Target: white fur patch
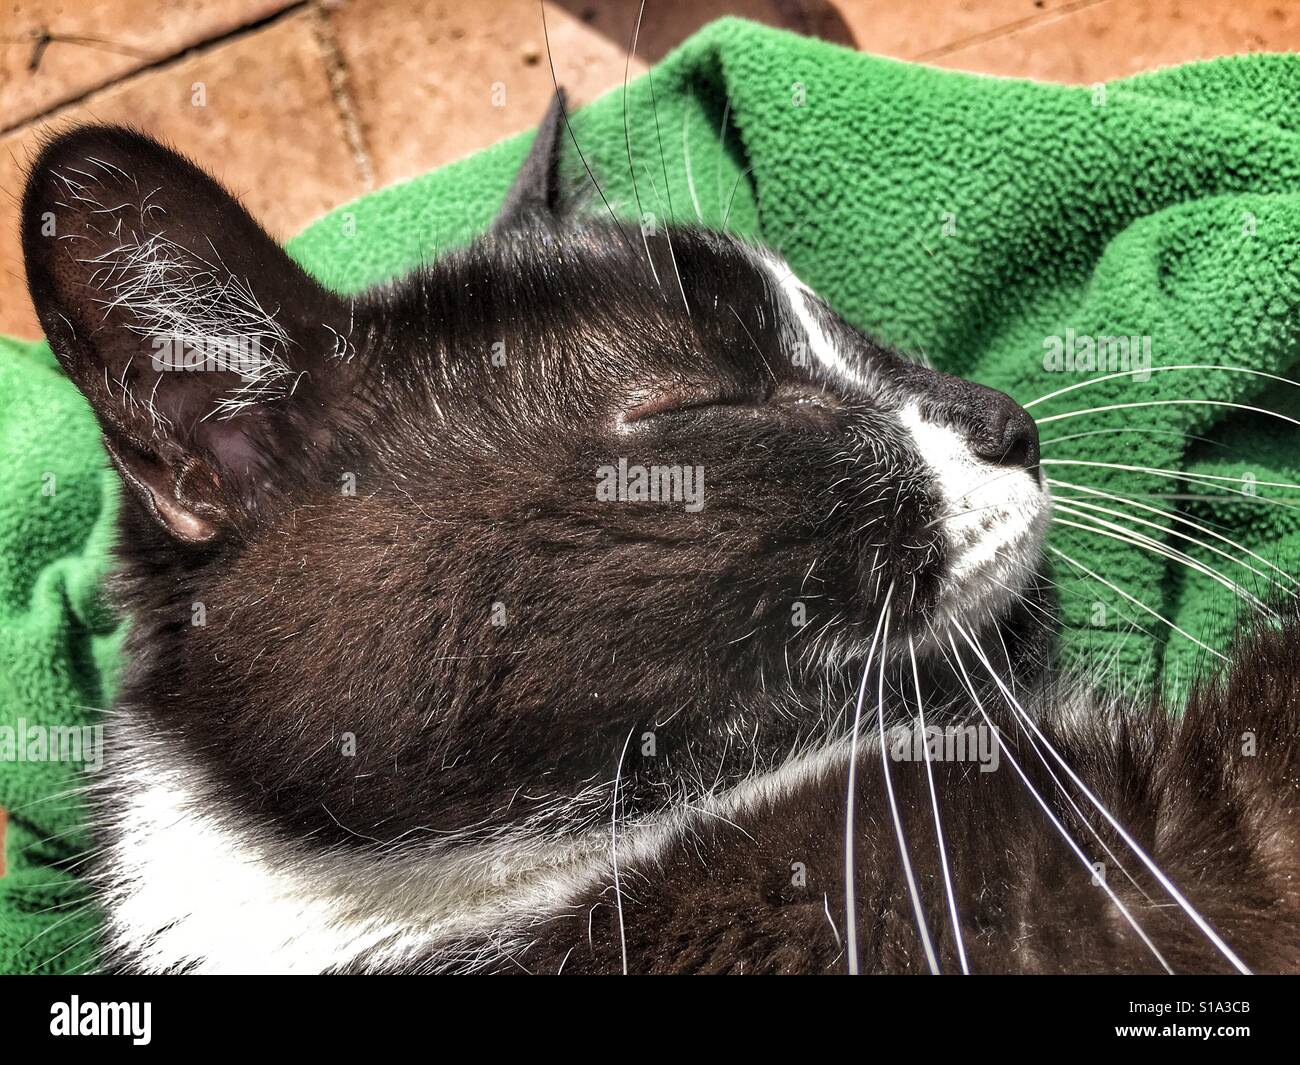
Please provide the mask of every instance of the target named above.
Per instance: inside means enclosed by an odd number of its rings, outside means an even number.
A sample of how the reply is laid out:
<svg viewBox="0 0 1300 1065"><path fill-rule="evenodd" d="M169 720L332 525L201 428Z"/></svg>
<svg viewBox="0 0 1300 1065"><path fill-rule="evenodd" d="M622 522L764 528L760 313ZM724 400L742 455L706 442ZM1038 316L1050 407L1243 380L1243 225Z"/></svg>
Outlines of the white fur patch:
<svg viewBox="0 0 1300 1065"><path fill-rule="evenodd" d="M978 458L957 431L924 418L915 402L904 405L899 419L911 436L920 455L932 471L941 495L942 526L949 550L949 568L936 619L968 616L971 604L978 604L984 617L1000 614L1034 570L1049 517L1050 499L1048 491L1025 469L1000 466Z"/></svg>
<svg viewBox="0 0 1300 1065"><path fill-rule="evenodd" d="M371 966L403 961L444 941L491 933L515 919L552 911L596 877L608 839L579 839L564 847L508 838L489 848L466 846L436 854L425 850L389 859L340 851L311 853L293 841L270 843L251 813L217 810L188 772L155 769L150 782L125 793L127 806L117 817L120 833L108 855L108 937L116 947L130 950L146 973L179 969L208 974L316 973L357 962Z"/></svg>
<svg viewBox="0 0 1300 1065"><path fill-rule="evenodd" d="M770 254L760 254L759 263L771 277L775 288L784 295L787 306L803 332L809 355L835 378L852 387L867 388L871 384L859 369L851 364L835 341L827 332L812 310L819 297L799 278L785 261Z"/></svg>
<svg viewBox="0 0 1300 1065"><path fill-rule="evenodd" d="M115 837L104 858L108 938L113 946L130 951L144 972L183 970L207 974L316 973L355 962L374 967L427 957L443 944L448 952L432 964L469 968L527 944L527 928L537 917L562 910L594 885L608 883L613 871L610 830L596 830L558 845L518 831L493 843L416 850L388 858L342 851L311 851L295 841L273 841L249 811L220 809L197 767L184 765L167 743L143 737L124 719L116 758L132 763L131 771L113 781ZM844 744L811 752L689 808L677 807L651 823L619 826L617 852L621 867L652 861L705 819L729 817L809 783L847 757ZM483 954L467 957L456 953L457 945L476 936L488 942Z"/></svg>

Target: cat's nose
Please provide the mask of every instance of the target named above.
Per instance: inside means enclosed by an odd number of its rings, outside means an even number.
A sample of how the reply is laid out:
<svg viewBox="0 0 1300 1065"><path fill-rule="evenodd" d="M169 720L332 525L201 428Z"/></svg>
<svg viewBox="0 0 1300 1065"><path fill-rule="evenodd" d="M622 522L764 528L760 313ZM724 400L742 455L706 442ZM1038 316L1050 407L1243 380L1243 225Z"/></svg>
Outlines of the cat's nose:
<svg viewBox="0 0 1300 1065"><path fill-rule="evenodd" d="M1036 423L1026 410L1004 393L994 389L976 385L972 399L974 409L969 423L972 427L970 445L973 452L979 457L995 464L1035 471L1040 463L1039 438Z"/></svg>

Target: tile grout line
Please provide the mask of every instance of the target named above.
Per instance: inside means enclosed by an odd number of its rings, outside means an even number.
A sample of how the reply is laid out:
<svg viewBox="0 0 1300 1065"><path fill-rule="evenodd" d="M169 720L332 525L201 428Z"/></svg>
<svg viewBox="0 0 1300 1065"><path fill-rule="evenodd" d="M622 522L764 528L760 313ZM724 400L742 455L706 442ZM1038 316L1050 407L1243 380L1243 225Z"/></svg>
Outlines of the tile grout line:
<svg viewBox="0 0 1300 1065"><path fill-rule="evenodd" d="M62 100L43 111L0 128L0 137L56 119L65 111L84 104L108 90L136 79L145 74L169 67L184 60L255 33L292 17L312 5L312 0L299 0L271 14L152 60L116 78L87 90L79 95Z"/></svg>
<svg viewBox="0 0 1300 1065"><path fill-rule="evenodd" d="M327 10L320 0L311 0L311 14L314 34L326 72L330 90L343 131L346 146L366 190L374 189L374 170L371 157L366 144L362 123L350 90L348 66L339 45Z"/></svg>
<svg viewBox="0 0 1300 1065"><path fill-rule="evenodd" d="M976 45L990 42L1006 36L1010 36L1023 30L1048 24L1089 8L1112 2L1112 0L1072 0L1055 8L998 26L986 31L953 41L939 47L906 56L908 62L929 62L955 53Z"/></svg>

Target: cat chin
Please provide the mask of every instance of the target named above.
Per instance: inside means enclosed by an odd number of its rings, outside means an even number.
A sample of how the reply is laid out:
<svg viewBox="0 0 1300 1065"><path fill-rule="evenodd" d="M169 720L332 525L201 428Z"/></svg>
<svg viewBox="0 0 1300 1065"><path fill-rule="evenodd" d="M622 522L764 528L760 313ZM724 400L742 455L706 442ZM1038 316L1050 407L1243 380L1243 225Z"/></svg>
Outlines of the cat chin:
<svg viewBox="0 0 1300 1065"><path fill-rule="evenodd" d="M932 475L940 502L940 517L947 550L937 601L929 625L939 635L958 626L977 632L1005 616L1032 581L1041 563L1043 541L1050 515L1051 492L1035 473L1023 468L999 466L974 456L967 442L952 428L924 418L916 403L908 403L900 412L900 420Z"/></svg>

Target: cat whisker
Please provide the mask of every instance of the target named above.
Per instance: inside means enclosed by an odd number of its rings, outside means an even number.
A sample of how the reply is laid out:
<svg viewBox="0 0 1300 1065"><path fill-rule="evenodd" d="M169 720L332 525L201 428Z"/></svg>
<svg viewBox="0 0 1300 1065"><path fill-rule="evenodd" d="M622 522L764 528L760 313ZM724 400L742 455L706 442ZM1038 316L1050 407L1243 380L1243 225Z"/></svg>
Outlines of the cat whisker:
<svg viewBox="0 0 1300 1065"><path fill-rule="evenodd" d="M703 224L704 220L694 180L689 143L689 124L690 112L688 107L683 109L682 140L685 175L697 222Z"/></svg>
<svg viewBox="0 0 1300 1065"><path fill-rule="evenodd" d="M98 927L94 927L84 935L80 937L56 954L51 957L44 960L39 967L40 970L50 965L61 957L93 937L99 934L100 930ZM97 957L102 951L96 951L94 956Z"/></svg>
<svg viewBox="0 0 1300 1065"><path fill-rule="evenodd" d="M1127 600L1213 656L1224 662L1228 661L1228 657L1199 639L1143 602L1105 578L1099 575L1070 556L1049 544L1047 549L1081 571L1094 580L1108 587Z"/></svg>
<svg viewBox="0 0 1300 1065"><path fill-rule="evenodd" d="M643 205L640 196L631 144L628 105L628 90L631 60L634 57L645 8L645 0L641 0L625 64L625 71L622 96L625 143L634 198L637 206L637 222L642 239L647 261L657 286L662 287L649 246Z"/></svg>
<svg viewBox="0 0 1300 1065"><path fill-rule="evenodd" d="M1058 833L1078 859L1091 879L1099 879L1103 889L1130 926L1168 974L1172 974L1173 970L1140 924L1103 877L1097 878L1094 865L1031 781L1019 762L1006 746L1001 745L1001 754L1007 758L1030 795L1044 812ZM948 641L954 657L948 660L956 663L963 682L985 723L996 734L997 730L968 674L951 633L948 634ZM969 643L970 638L963 630L959 630Z"/></svg>
<svg viewBox="0 0 1300 1065"><path fill-rule="evenodd" d="M1032 736L1017 722L1019 732L1030 745L1060 793L1067 801L1078 819L1102 848L1113 863L1148 903L1152 902L1150 897L1110 848L1085 815L1076 801L1053 770ZM1010 653L999 627L996 631L1003 652L1007 670L1006 677L1013 693L1015 692L1015 674ZM1116 647L1115 658L1120 648Z"/></svg>
<svg viewBox="0 0 1300 1065"><path fill-rule="evenodd" d="M848 968L851 975L858 975L857 927L856 922L856 889L854 846L856 790L856 774L859 728L871 667L881 635L889 614L893 588L892 582L884 599L885 606L880 615L864 665L862 678L857 695L850 737L845 824L845 887L846 931L848 946ZM883 678L883 653L882 649L881 672Z"/></svg>
<svg viewBox="0 0 1300 1065"><path fill-rule="evenodd" d="M79 909L63 916L47 925L22 944L21 951L29 948L44 936L78 916L82 909L90 904L89 900L78 900L81 904Z"/></svg>
<svg viewBox="0 0 1300 1065"><path fill-rule="evenodd" d="M718 150L715 160L715 191L718 211L723 211L722 162L725 157L726 133L731 110L731 101L728 93L725 99L724 107L719 125L718 142Z"/></svg>
<svg viewBox="0 0 1300 1065"><path fill-rule="evenodd" d="M960 965L964 975L970 974L961 928L961 924L942 828L937 792L935 787L918 672L913 639L909 632L907 639L916 699L917 720L920 730L922 751L930 796L942 872Z"/></svg>
<svg viewBox="0 0 1300 1065"><path fill-rule="evenodd" d="M1225 576L1220 571L1150 537L1127 529L1117 524L1076 509L1065 503L1059 503L1058 509L1092 524L1085 524L1061 518L1052 519L1059 524L1104 536L1133 545L1181 564L1214 580L1269 617L1277 618L1277 614L1255 595Z"/></svg>
<svg viewBox="0 0 1300 1065"><path fill-rule="evenodd" d="M954 621L953 625L983 664L994 682L1007 698L1014 712L1035 735L1055 761L1157 880L1164 889L1230 964L1242 974L1249 975L1250 971L1235 953L1144 850L1079 777L1045 736L1031 717L1020 705L961 624Z"/></svg>
<svg viewBox="0 0 1300 1065"><path fill-rule="evenodd" d="M1204 474L1188 471L1178 471L1155 467L1101 462L1086 460L1044 459L1042 463L1052 465L1077 465L1109 468L1129 472L1138 472L1201 481L1239 483L1247 483L1267 487L1274 487L1300 491L1300 483L1259 480L1251 477Z"/></svg>
<svg viewBox="0 0 1300 1065"><path fill-rule="evenodd" d="M1296 593L1266 573L1220 548L1174 529L1167 528L1146 519L1084 500L1068 500L1073 507L1110 515L1123 520L1136 523L1181 539L1219 556L1248 570L1295 599ZM1066 501L1058 501L1064 510L1068 507ZM1153 538L1144 536L1145 541ZM1143 535L1135 532L1134 535Z"/></svg>
<svg viewBox="0 0 1300 1065"><path fill-rule="evenodd" d="M1288 509L1297 509L1294 505L1275 499L1254 495L1244 492L1235 492L1239 499L1224 495L1168 492L1131 492L1124 496L1125 500L1142 499L1158 499L1164 501L1179 503L1196 503L1236 505L1244 503L1253 503L1272 506L1279 506ZM1199 487L1211 487L1200 484ZM1230 492L1235 490L1223 489Z"/></svg>
<svg viewBox="0 0 1300 1065"><path fill-rule="evenodd" d="M672 203L670 183L664 151L663 140L657 108L657 100L654 86L653 71L648 71L646 75L650 91L653 117L660 154L662 171L665 183L665 196L667 200L669 223L664 232L685 312L690 318L690 310L671 238L671 226L676 220Z"/></svg>
<svg viewBox="0 0 1300 1065"><path fill-rule="evenodd" d="M741 182L752 172L753 167L751 166L745 169L736 179L724 214L719 228L724 231L732 209L737 191Z"/></svg>
<svg viewBox="0 0 1300 1065"><path fill-rule="evenodd" d="M1235 497L1231 499L1226 495L1183 495L1151 493L1151 497L1185 501L1216 502L1251 502L1288 509L1300 509L1295 504L1257 494L1252 490L1234 488L1227 484L1218 483L1219 479L1209 480L1212 475L1205 475L1184 471L1174 471L1151 467L1128 466L1124 464L1103 463L1084 460L1042 459L1043 465L1074 465L1110 468L1124 472L1137 472L1152 476L1175 481L1187 480L1197 488L1212 488ZM1252 484L1262 483L1244 479L1224 478ZM1287 487L1276 483L1262 482L1267 487Z"/></svg>
<svg viewBox="0 0 1300 1065"><path fill-rule="evenodd" d="M623 975L628 975L628 966L624 916L617 851L618 817L622 767L635 727L628 732L616 769L613 790L611 820L611 858L620 943L622 971Z"/></svg>
<svg viewBox="0 0 1300 1065"><path fill-rule="evenodd" d="M21 812L44 803L59 799L66 799L91 792L97 789L107 788L106 782L99 781L83 784L46 795L38 797L28 802L6 808L12 814Z"/></svg>
<svg viewBox="0 0 1300 1065"><path fill-rule="evenodd" d="M1185 441L1192 441L1226 449L1231 446L1211 438L1178 431L1141 427L1119 426L1076 433L1040 440L1040 449L1051 445L1098 436L1121 434L1160 435L1177 437Z"/></svg>
<svg viewBox="0 0 1300 1065"><path fill-rule="evenodd" d="M1204 399L1173 399L1169 400L1150 400L1106 405L1061 413L1034 420L1039 426L1057 421L1112 411L1171 406L1206 406L1245 411L1251 413L1266 415L1300 428L1300 420L1266 408L1226 401Z"/></svg>
<svg viewBox="0 0 1300 1065"><path fill-rule="evenodd" d="M1300 587L1300 582L1280 567L1241 544L1199 523L1170 510L1165 510L1140 502L1134 498L1071 482L1048 478L1049 485L1064 487L1133 506L1144 511L1165 516L1179 523L1194 529L1214 539L1233 547L1266 566L1293 584ZM1079 499L1074 503L1082 503Z"/></svg>
<svg viewBox="0 0 1300 1065"><path fill-rule="evenodd" d="M837 947L840 947L840 953L832 963L837 962L840 956L843 956L844 946L838 928L835 923L829 909L829 894L824 892L824 912L834 935Z"/></svg>
<svg viewBox="0 0 1300 1065"><path fill-rule="evenodd" d="M93 900L88 896L59 902L37 909L24 911L24 916L35 916L60 910L70 906L74 906L83 907Z"/></svg>
<svg viewBox="0 0 1300 1065"><path fill-rule="evenodd" d="M884 720L884 682L889 630L889 607L885 615L878 679L877 717L883 773L890 810L902 864L917 926L931 974L939 975L940 970L932 941L924 915L924 911L909 855L906 839L893 786L888 745Z"/></svg>
<svg viewBox="0 0 1300 1065"><path fill-rule="evenodd" d="M60 831L34 840L22 847L20 852L25 854L36 848L48 843L80 834L84 831L85 825L77 823Z"/></svg>
<svg viewBox="0 0 1300 1065"><path fill-rule="evenodd" d="M1245 367L1238 367L1215 364L1188 364L1172 366L1160 366L1113 372L1073 384L1037 398L1023 405L1026 409L1076 390L1119 378L1175 371L1203 371L1208 370L1242 374L1266 379L1300 388L1300 383L1282 376Z"/></svg>
<svg viewBox="0 0 1300 1065"><path fill-rule="evenodd" d="M560 101L561 113L566 130L583 166L588 178L599 196L617 232L630 250L634 249L594 174L578 142L571 123L567 107L564 102L555 68L547 24L545 4L539 0L545 45L549 67L555 92Z"/></svg>

